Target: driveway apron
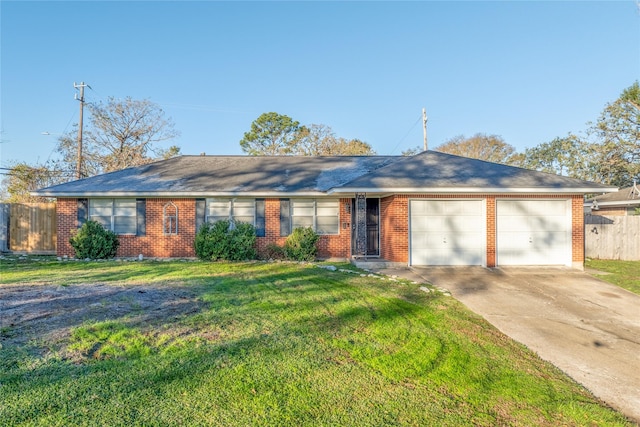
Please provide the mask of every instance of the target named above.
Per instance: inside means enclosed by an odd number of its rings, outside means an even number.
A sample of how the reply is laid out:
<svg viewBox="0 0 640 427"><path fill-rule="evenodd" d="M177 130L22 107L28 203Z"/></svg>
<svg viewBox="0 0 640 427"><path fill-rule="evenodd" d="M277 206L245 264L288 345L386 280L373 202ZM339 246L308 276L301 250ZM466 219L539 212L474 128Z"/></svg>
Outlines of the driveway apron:
<svg viewBox="0 0 640 427"><path fill-rule="evenodd" d="M542 358L554 364L605 402L640 423L640 296L599 280L583 272L561 268L436 268L413 268L406 273L414 279L416 275L437 286L449 290L453 296L507 335L527 346Z"/></svg>

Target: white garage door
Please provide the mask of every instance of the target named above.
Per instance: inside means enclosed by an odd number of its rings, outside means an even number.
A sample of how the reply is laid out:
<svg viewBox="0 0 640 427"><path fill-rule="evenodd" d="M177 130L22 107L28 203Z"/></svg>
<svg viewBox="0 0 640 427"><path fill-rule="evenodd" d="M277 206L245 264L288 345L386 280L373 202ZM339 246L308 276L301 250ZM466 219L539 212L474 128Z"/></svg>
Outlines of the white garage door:
<svg viewBox="0 0 640 427"><path fill-rule="evenodd" d="M483 200L410 200L410 265L485 265L486 240L485 204Z"/></svg>
<svg viewBox="0 0 640 427"><path fill-rule="evenodd" d="M571 266L571 205L569 200L497 200L497 265L566 265Z"/></svg>

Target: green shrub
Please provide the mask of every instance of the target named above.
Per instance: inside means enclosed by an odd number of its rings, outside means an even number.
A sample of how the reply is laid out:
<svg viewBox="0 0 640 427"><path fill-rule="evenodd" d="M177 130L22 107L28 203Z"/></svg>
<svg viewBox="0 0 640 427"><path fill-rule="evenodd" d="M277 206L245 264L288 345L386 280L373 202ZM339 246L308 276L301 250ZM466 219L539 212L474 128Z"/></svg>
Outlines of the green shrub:
<svg viewBox="0 0 640 427"><path fill-rule="evenodd" d="M285 259L285 254L284 247L278 245L273 243L269 244L263 249L261 254L263 259L267 259L280 260Z"/></svg>
<svg viewBox="0 0 640 427"><path fill-rule="evenodd" d="M197 257L203 260L226 260L235 261L251 259L255 259L257 255L255 250L256 234L254 225L238 222L232 228L229 220L222 220L213 224L209 223L205 223L201 226L196 235L194 243L195 252Z"/></svg>
<svg viewBox="0 0 640 427"><path fill-rule="evenodd" d="M315 260L317 252L317 248L316 244L320 236L310 227L298 227L288 236L285 242L284 249L285 256L289 259L300 261L311 261Z"/></svg>
<svg viewBox="0 0 640 427"><path fill-rule="evenodd" d="M115 257L119 242L117 235L113 231L107 230L98 222L89 220L83 224L81 228L68 240L75 252L75 256L80 259L105 259Z"/></svg>

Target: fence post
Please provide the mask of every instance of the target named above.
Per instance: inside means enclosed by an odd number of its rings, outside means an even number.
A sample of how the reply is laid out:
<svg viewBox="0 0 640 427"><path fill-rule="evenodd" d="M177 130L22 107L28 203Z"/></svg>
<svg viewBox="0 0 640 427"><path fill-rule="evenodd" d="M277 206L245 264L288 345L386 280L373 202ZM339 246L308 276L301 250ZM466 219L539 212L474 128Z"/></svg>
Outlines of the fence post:
<svg viewBox="0 0 640 427"><path fill-rule="evenodd" d="M6 203L0 203L0 252L6 252L9 250L8 246L9 234L10 205Z"/></svg>

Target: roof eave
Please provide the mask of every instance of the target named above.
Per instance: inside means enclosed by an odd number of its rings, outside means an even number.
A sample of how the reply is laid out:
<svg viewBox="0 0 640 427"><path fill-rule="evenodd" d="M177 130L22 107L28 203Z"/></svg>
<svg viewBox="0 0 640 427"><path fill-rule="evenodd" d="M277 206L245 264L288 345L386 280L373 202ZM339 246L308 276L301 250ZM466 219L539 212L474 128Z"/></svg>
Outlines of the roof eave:
<svg viewBox="0 0 640 427"><path fill-rule="evenodd" d="M632 200L613 201L603 202L597 201L597 205L600 207L605 206L623 206L640 205L640 199L630 199ZM592 206L594 201L590 200L591 201L585 202L585 206Z"/></svg>
<svg viewBox="0 0 640 427"><path fill-rule="evenodd" d="M364 188L340 187L328 191L328 194L355 193L372 193L405 194L426 193L435 194L458 194L462 193L467 194L545 194L553 193L570 194L587 194L597 192L613 192L618 191L616 187L595 188L591 187L570 187L564 188L542 187L509 187L505 188L495 187L430 187L408 188L374 188L376 187Z"/></svg>
<svg viewBox="0 0 640 427"><path fill-rule="evenodd" d="M281 192L267 191L261 192L253 191L249 192L239 191L227 192L195 191L175 191L153 192L129 192L125 191L101 192L46 192L37 191L29 193L33 196L57 198L83 198L94 197L123 198L127 197L154 198L182 198L205 197L270 197L277 198L295 196L309 197L314 196L322 196L327 194L326 192L316 191L290 192Z"/></svg>

